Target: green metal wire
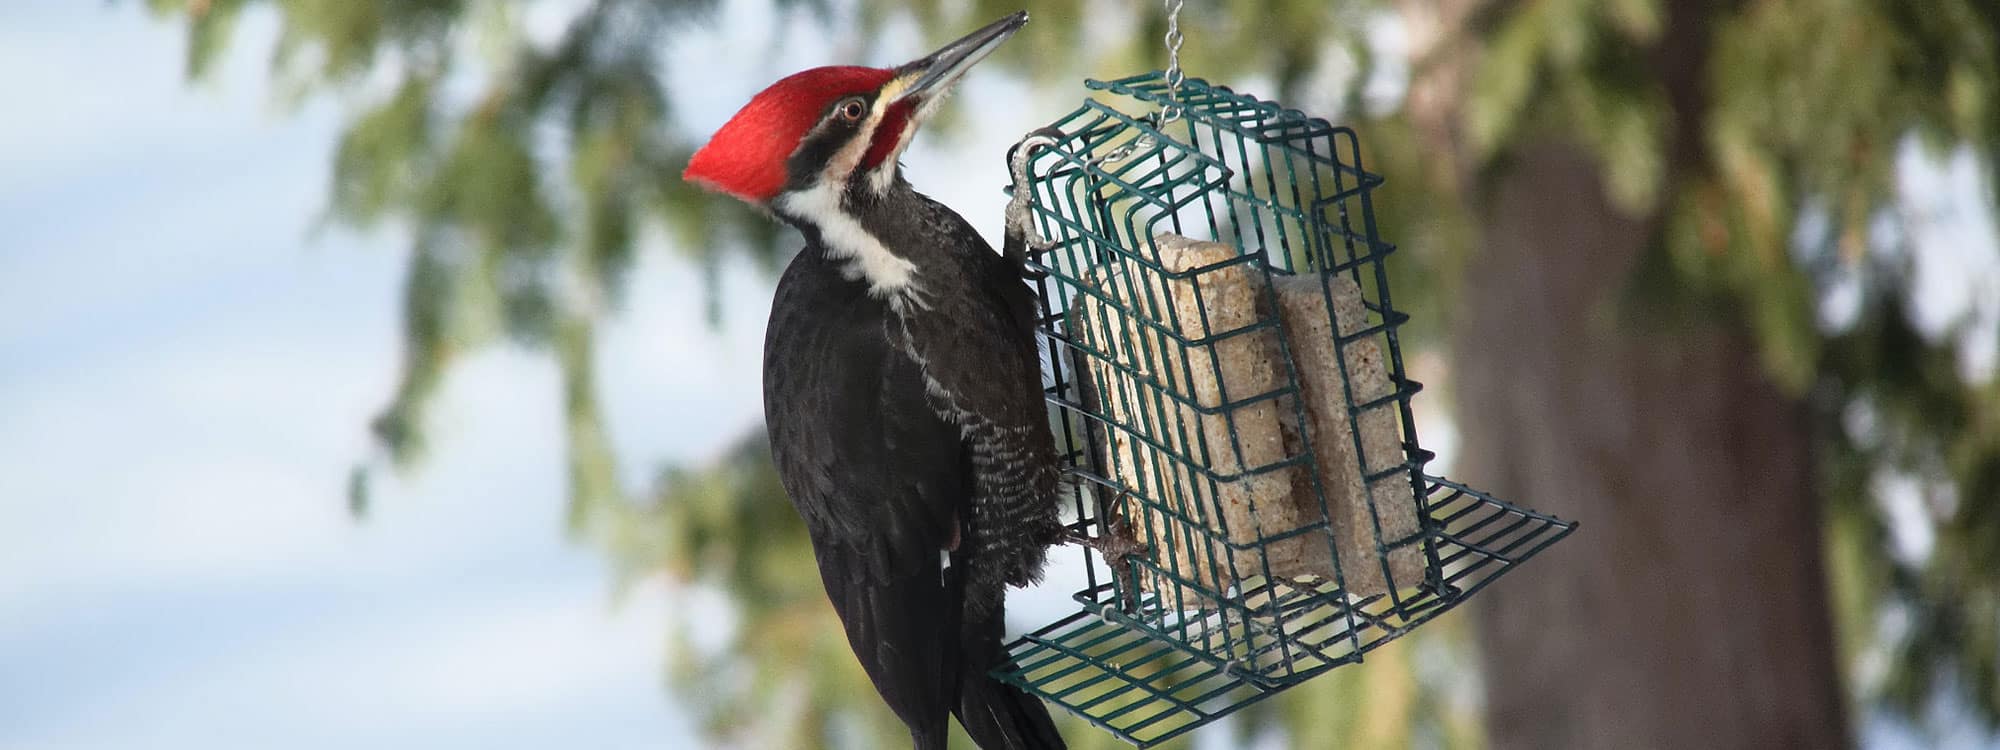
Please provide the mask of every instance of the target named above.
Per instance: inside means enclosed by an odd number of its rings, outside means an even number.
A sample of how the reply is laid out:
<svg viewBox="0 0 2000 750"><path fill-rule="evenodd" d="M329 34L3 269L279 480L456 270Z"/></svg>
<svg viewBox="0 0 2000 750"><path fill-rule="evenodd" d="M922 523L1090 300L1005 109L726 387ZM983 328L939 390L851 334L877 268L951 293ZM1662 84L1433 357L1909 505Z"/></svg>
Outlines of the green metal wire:
<svg viewBox="0 0 2000 750"><path fill-rule="evenodd" d="M1396 329L1408 319L1391 305L1386 262L1396 248L1378 237L1370 195L1383 179L1364 170L1353 131L1190 77L1174 87L1158 72L1088 86L1111 101L1090 100L1052 125L1063 137L1029 158L1026 185L1031 222L1048 245L1031 256L1030 266L1042 272L1040 331L1051 353L1046 392L1078 493L1073 532L1108 541L1115 515L1149 551L1114 561L1085 550L1085 587L1074 595L1081 610L1010 644L1016 667L995 674L1142 747L1163 742L1345 663L1435 617L1575 528L1424 472L1432 454L1420 447L1409 402L1422 387L1406 375ZM1342 276L1361 288L1366 321L1331 321L1355 467L1373 522L1373 559L1344 559L1336 544L1328 499L1306 434L1279 459L1251 463L1235 419L1248 407L1272 402L1306 424L1298 370L1275 313L1226 331L1199 305L1189 321L1166 292L1170 284L1213 285L1220 273L1247 274L1262 282L1260 311L1277 310L1273 277L1316 276L1330 316L1335 313L1331 278ZM1218 502L1226 485L1273 472L1296 470L1305 476L1320 516L1290 529L1232 529ZM1274 388L1237 393L1223 377L1216 344L1257 334L1277 340L1282 374ZM1168 232L1232 244L1239 256L1201 268L1168 271L1153 237ZM1267 551L1277 544L1325 544L1332 561L1332 580L1288 580L1274 571ZM1366 341L1379 347L1393 387L1384 395L1360 399L1349 381L1347 347ZM1420 521L1417 531L1386 539L1376 487L1404 487ZM1399 430L1399 455L1369 456L1361 420L1369 414L1391 415ZM1346 578L1363 567L1379 572L1387 591L1365 595L1350 592ZM1421 579L1398 578L1390 557L1407 549L1421 552ZM1202 367L1221 393L1212 404L1194 394L1195 368ZM1225 419L1221 436L1188 424Z"/></svg>

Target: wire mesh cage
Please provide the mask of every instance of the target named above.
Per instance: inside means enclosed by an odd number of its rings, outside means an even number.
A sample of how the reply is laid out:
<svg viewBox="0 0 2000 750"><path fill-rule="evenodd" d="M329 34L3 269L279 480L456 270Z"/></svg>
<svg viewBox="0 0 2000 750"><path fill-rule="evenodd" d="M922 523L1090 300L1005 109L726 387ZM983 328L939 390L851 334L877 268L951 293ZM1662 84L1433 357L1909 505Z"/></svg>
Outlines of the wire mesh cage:
<svg viewBox="0 0 2000 750"><path fill-rule="evenodd" d="M1087 85L1133 110L1179 109L1177 118L1134 116L1093 98L1052 126L1061 137L1028 158L1030 219L1046 244L1030 255L1029 268L1042 273L1040 333L1049 350L1045 380L1060 444L1079 487L1071 531L1087 540L1080 611L1010 644L1016 667L995 674L1136 744L1155 745L1362 655L1441 613L1571 531L1573 525L1426 473L1410 399L1421 388L1404 369L1385 261L1395 248L1378 237L1369 196L1383 179L1363 170L1354 132L1190 77L1170 97L1161 73Z"/></svg>

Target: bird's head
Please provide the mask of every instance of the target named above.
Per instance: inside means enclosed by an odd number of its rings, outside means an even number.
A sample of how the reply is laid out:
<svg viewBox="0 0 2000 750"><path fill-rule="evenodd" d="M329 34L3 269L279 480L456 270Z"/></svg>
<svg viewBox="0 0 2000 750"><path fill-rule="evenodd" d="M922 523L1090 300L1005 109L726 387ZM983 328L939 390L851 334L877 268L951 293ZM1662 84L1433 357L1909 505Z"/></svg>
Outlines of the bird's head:
<svg viewBox="0 0 2000 750"><path fill-rule="evenodd" d="M783 196L833 188L840 193L857 189L883 192L896 181L897 160L919 126L932 115L963 74L1027 22L1026 12L1017 12L951 43L936 52L893 69L850 66L821 67L790 75L760 92L694 154L682 177L709 190L725 193L759 207L776 208Z"/></svg>

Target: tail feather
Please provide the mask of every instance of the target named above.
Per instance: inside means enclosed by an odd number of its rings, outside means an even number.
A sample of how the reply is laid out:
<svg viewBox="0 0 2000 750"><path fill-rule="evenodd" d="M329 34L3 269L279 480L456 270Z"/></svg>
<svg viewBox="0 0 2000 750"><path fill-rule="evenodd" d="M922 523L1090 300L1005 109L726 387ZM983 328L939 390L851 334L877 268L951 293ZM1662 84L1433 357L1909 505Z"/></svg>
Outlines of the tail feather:
<svg viewBox="0 0 2000 750"><path fill-rule="evenodd" d="M958 699L952 711L975 744L983 750L1063 750L1066 746L1045 704L1038 698L990 676L992 670L1014 667L1003 648L1003 615L996 605L991 615L966 620L963 634Z"/></svg>
<svg viewBox="0 0 2000 750"><path fill-rule="evenodd" d="M840 617L851 648L886 704L911 730L912 744L918 750L945 750L948 736L947 708L953 703L948 691L957 685L945 650L953 644L922 612L949 609L956 601L948 598L934 571L875 577L865 570L866 560L841 545L814 545L829 600Z"/></svg>
<svg viewBox="0 0 2000 750"><path fill-rule="evenodd" d="M976 676L969 675L961 688L959 705L953 711L976 745L984 750L1062 750L1067 747L1045 705L1033 696L982 673Z"/></svg>

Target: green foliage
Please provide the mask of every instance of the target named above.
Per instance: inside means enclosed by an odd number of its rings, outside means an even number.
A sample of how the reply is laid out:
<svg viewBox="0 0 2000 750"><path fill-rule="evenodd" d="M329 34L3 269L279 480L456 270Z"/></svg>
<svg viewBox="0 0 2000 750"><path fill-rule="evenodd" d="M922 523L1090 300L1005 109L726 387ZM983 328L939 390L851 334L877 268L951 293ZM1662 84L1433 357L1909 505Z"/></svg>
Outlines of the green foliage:
<svg viewBox="0 0 2000 750"><path fill-rule="evenodd" d="M184 17L190 38L188 73L198 78L226 45L235 19L255 5L277 12L282 29L273 56L273 74L302 92L335 91L352 103L353 112L335 150L328 208L330 219L350 225L407 227L413 256L404 300L405 354L397 391L374 428L398 467L413 467L423 453L425 412L438 386L460 357L505 339L555 353L564 370L565 401L571 406L572 513L582 524L583 506L618 494L589 376L591 327L620 300L639 235L648 224L671 229L679 247L714 277L725 247L740 248L775 268L779 234L754 213L694 189L677 178L694 142L675 124L658 53L661 38L714 5L705 1L599 0L588 5L556 44L541 49L521 37L515 3L490 0L149 0L154 13Z"/></svg>
<svg viewBox="0 0 2000 750"><path fill-rule="evenodd" d="M2000 664L2000 520L1993 498L2000 498L2000 384L1971 385L1961 381L1952 346L1926 340L1907 319L1902 291L1896 284L1877 283L1867 292L1865 321L1827 342L1827 376L1853 398L1850 415L1824 430L1834 451L1855 457L1847 471L1828 477L1834 505L1834 565L1847 567L1837 594L1853 599L1842 603L1843 624L1856 633L1874 636L1864 644L1890 665L1878 684L1864 685L1904 712L1920 716L1943 684L1962 691L1982 716L2000 713L2000 689L1993 665ZM1877 480L1887 477L1914 479L1928 512L1939 517L1934 545L1928 560L1905 560L1884 551L1893 549L1888 528L1868 506ZM1876 634L1885 602L1907 624L1903 632ZM1900 271L1883 268L1882 278L1900 278Z"/></svg>
<svg viewBox="0 0 2000 750"><path fill-rule="evenodd" d="M1660 12L1654 0L1622 0L1605 4L1586 0L1522 3L1517 10L1495 19L1486 54L1465 102L1465 126L1474 154L1485 160L1529 136L1528 129L1546 129L1556 123L1531 120L1536 115L1560 121L1599 153L1606 164L1612 196L1626 209L1641 212L1657 200L1665 170L1660 145L1667 112L1644 56L1645 45L1660 34ZM1533 104L1556 101L1560 116L1538 110Z"/></svg>
<svg viewBox="0 0 2000 750"><path fill-rule="evenodd" d="M415 201L424 167L417 163L434 149L432 101L437 82L430 76L410 76L389 99L355 117L335 148L333 173L335 177L329 196L331 213L358 224L373 224L384 220Z"/></svg>

